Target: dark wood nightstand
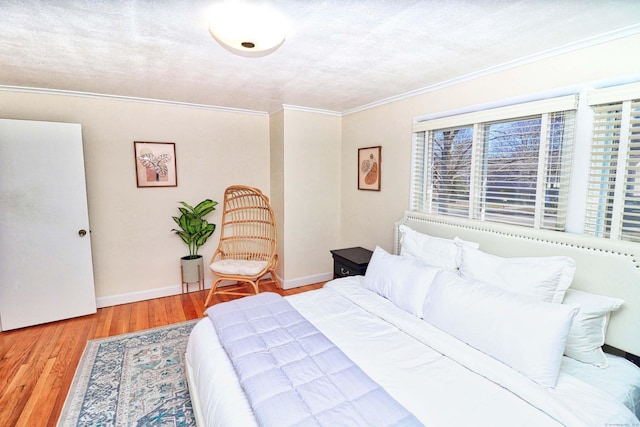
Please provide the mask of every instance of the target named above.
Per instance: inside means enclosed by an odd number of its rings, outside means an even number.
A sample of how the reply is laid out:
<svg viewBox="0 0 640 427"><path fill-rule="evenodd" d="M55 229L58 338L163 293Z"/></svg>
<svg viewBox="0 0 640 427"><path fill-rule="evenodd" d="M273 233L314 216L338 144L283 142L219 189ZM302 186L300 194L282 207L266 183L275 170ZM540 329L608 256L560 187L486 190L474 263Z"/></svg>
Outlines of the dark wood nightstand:
<svg viewBox="0 0 640 427"><path fill-rule="evenodd" d="M367 249L360 247L344 248L330 251L334 260L334 278L358 275L364 275L373 252Z"/></svg>

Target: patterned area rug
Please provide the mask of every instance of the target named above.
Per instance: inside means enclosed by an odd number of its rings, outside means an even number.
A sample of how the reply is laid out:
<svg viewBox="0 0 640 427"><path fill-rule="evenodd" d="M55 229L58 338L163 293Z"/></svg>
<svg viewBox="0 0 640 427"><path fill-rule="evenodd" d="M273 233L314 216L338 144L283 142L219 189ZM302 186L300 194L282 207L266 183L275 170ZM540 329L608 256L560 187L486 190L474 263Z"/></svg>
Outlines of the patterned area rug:
<svg viewBox="0 0 640 427"><path fill-rule="evenodd" d="M188 337L197 320L100 339L88 341L63 408L57 427L100 426L163 426L196 426L187 384L184 359Z"/></svg>

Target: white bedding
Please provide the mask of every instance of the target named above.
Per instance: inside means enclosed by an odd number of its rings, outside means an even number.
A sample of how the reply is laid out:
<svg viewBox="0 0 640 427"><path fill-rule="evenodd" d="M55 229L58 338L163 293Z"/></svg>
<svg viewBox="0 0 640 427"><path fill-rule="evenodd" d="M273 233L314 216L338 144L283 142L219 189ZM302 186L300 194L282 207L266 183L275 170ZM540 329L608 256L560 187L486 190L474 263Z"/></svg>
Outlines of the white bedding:
<svg viewBox="0 0 640 427"><path fill-rule="evenodd" d="M590 364L583 363L565 356L562 363L561 370L567 374L575 377L601 390L605 391L617 400L621 402L633 412L636 417L640 417L640 370L631 362L619 356L607 354L608 363L608 367L604 369L598 367Z"/></svg>
<svg viewBox="0 0 640 427"><path fill-rule="evenodd" d="M552 426L567 425L571 426L640 425L637 419L623 403L637 402L637 393L621 387L614 378L612 392L603 389L610 380L593 380L594 371L586 373L570 362L564 363L555 389L546 389L492 358L447 335L361 286L362 278L357 276L332 281L322 289L286 297L288 301L364 370L370 376L427 426ZM256 423L229 361L217 340L217 336L210 321L204 318L194 328L187 350L187 366L192 397L200 426L250 426ZM637 371L622 363L613 362L611 371L625 378ZM599 387L587 384L584 379Z"/></svg>

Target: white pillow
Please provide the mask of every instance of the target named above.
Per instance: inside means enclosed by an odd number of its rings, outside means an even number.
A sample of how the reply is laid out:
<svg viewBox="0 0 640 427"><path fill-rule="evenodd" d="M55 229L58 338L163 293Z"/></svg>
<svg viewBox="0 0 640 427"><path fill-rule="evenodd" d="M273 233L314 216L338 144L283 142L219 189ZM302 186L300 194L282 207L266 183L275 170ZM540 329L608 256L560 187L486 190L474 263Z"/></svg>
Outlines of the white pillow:
<svg viewBox="0 0 640 427"><path fill-rule="evenodd" d="M478 243L465 241L458 238L452 239L448 239L431 236L418 232L403 224L398 227L400 234L400 255L412 257L422 261L427 264L445 268L451 270L457 270L460 265L460 246L466 246L476 248L480 247Z"/></svg>
<svg viewBox="0 0 640 427"><path fill-rule="evenodd" d="M438 328L527 376L534 381L546 387L555 387L559 372L567 336L573 319L579 308L566 305L542 302L480 282L469 280L447 271L442 271L435 279L425 300L424 319Z"/></svg>
<svg viewBox="0 0 640 427"><path fill-rule="evenodd" d="M463 276L496 286L506 290L519 293L536 299L540 301L561 303L565 293L571 284L575 270L575 262L572 258L564 256L505 258L483 252L479 250L463 246L460 271Z"/></svg>
<svg viewBox="0 0 640 427"><path fill-rule="evenodd" d="M364 287L375 292L391 301L404 310L419 317L422 317L422 309L425 297L433 280L440 269L436 267L427 265L415 259L390 254L380 247L376 247L368 265L363 282Z"/></svg>
<svg viewBox="0 0 640 427"><path fill-rule="evenodd" d="M624 302L620 299L602 296L576 290L568 289L565 295L563 304L581 307L573 323L568 336L565 351L565 355L581 362L588 363L601 367L607 367L607 359L602 349L605 339L610 313L620 308Z"/></svg>

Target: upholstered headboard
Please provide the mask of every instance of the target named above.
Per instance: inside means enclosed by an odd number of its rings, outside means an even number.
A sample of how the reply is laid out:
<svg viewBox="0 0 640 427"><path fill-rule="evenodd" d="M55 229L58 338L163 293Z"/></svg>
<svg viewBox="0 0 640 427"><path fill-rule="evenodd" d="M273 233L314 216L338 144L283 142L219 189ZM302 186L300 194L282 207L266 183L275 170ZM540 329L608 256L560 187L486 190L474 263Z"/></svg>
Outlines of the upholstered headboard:
<svg viewBox="0 0 640 427"><path fill-rule="evenodd" d="M478 242L482 251L505 257L562 255L572 257L576 262L576 271L571 288L608 296L624 299L625 303L621 308L612 314L606 338L606 344L634 355L640 355L640 244L623 241L615 241L582 235L558 232L457 218L410 212L405 212L401 220L395 224L394 251L398 253L400 248L398 225L404 224L417 231L438 237L449 238L458 237L465 240Z"/></svg>

